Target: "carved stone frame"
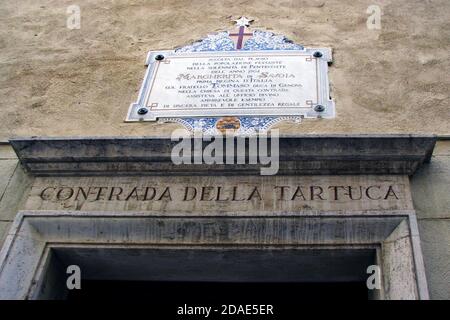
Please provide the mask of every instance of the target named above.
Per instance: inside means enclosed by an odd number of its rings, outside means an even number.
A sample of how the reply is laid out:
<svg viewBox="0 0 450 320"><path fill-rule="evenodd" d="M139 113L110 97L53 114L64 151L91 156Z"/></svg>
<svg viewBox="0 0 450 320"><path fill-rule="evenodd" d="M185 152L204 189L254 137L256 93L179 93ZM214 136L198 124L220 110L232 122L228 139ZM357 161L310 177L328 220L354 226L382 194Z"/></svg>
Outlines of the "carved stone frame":
<svg viewBox="0 0 450 320"><path fill-rule="evenodd" d="M16 218L0 254L0 299L35 299L51 297L45 278L52 247L80 247L125 248L136 246L165 249L168 245L183 248L232 246L237 249L252 247L266 249L270 247L287 248L319 248L354 249L359 246L372 246L377 248L377 262L382 268L382 288L376 297L382 299L429 299L415 213L411 211L331 213L304 212L260 217L256 214L252 216L218 216L198 217L174 215L167 216L137 212L118 213L104 212L39 211L20 211ZM250 222L253 228L247 228Z"/></svg>

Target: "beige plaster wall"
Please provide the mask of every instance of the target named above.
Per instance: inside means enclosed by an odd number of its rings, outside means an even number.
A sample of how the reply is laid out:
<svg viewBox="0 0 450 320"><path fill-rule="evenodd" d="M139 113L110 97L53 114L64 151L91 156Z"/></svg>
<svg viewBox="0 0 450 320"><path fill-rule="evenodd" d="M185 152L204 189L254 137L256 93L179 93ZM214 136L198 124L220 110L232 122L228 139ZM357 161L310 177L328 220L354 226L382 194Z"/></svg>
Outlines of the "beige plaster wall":
<svg viewBox="0 0 450 320"><path fill-rule="evenodd" d="M309 46L328 46L334 49L334 65L330 68L333 96L336 100L337 118L333 120L309 120L302 123L281 125L284 133L358 133L417 132L446 134L450 132L449 84L450 4L448 0L259 0L210 0L156 0L152 1L136 0L100 1L96 0L22 0L18 1L1 1L0 9L0 140L19 135L61 136L74 135L145 135L168 134L178 125L147 123L123 123L129 104L135 101L145 71L144 60L148 50L171 49L204 37L207 33L233 28L231 19L244 15L255 19L254 28L266 28L287 36L296 42ZM81 7L81 30L66 29L66 8L73 3ZM367 7L374 4L379 5L382 11L381 30L367 30Z"/></svg>

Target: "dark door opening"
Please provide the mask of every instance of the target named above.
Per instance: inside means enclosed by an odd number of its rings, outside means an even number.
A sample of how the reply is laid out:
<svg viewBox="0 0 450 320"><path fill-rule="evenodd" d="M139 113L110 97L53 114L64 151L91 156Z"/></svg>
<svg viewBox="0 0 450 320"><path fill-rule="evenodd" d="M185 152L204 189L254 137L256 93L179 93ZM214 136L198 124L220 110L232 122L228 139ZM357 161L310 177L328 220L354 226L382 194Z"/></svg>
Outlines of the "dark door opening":
<svg viewBox="0 0 450 320"><path fill-rule="evenodd" d="M199 302L208 303L272 303L295 302L301 299L307 300L324 299L365 300L372 297L366 286L367 267L375 263L375 248L349 249L241 248L125 248L112 248L72 247L52 249L46 274L36 298L44 299L49 298L79 300L135 300L150 299L155 302L184 303ZM66 288L67 267L75 264L81 271L81 290Z"/></svg>
<svg viewBox="0 0 450 320"><path fill-rule="evenodd" d="M133 301L146 300L155 303L173 303L179 305L197 303L226 304L231 303L262 304L285 303L295 303L301 300L368 300L368 291L364 282L309 283L236 283L214 282L176 282L154 281L106 281L87 280L81 282L81 290L70 290L68 296L68 300L124 300Z"/></svg>

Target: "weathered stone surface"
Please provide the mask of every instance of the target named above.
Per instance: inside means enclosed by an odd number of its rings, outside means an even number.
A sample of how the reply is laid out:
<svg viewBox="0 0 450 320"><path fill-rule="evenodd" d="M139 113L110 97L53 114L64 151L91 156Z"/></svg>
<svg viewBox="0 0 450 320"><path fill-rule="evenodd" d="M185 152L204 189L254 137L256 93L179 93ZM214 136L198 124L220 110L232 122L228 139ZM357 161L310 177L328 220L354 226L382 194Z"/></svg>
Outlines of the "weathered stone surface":
<svg viewBox="0 0 450 320"><path fill-rule="evenodd" d="M450 198L449 194L450 190L450 155L447 156L443 155L441 156L433 156L431 162L423 166L411 179L411 189L414 206L419 219L424 218L440 218L445 217L450 218Z"/></svg>
<svg viewBox="0 0 450 320"><path fill-rule="evenodd" d="M419 220L419 226L423 253L426 273L429 286L430 294L430 299L441 299L450 300L450 245L450 218L444 219L435 219Z"/></svg>
<svg viewBox="0 0 450 320"><path fill-rule="evenodd" d="M439 139L437 140L435 148L433 154L433 156L450 156L450 135L445 139L446 138Z"/></svg>
<svg viewBox="0 0 450 320"><path fill-rule="evenodd" d="M176 216L172 217L150 216L145 213L98 213L94 215L84 212L58 211L38 212L22 212L16 221L7 245L0 251L0 286L6 290L0 290L0 298L23 299L40 289L35 286L40 283L45 270L46 255L50 252L44 249L54 245L61 249L74 245L79 248L86 245L91 247L101 244L102 248L124 248L135 245L152 248L171 248L187 249L191 246L214 249L220 251L224 246L227 250L232 246L261 248L268 249L273 246L286 248L290 246L317 246L338 249L372 248L379 247L387 240L400 241L404 238L409 239L409 230L407 222L412 218L411 212L397 217L388 212L381 216L373 215L368 217L359 212L347 217L333 215L329 216L318 214L306 217L296 214L289 216L255 217L190 217ZM417 263L416 252L412 251L411 243L402 243L401 250L394 248L387 250L388 263L387 268L392 271L384 275L390 285L386 297L408 299L425 298L429 295L417 296L417 290L427 285L420 279L415 279L414 268L417 267L423 271L423 265ZM401 233L393 239L393 233L401 223L405 225ZM400 285L404 280L409 282L405 285ZM418 239L411 238L412 243Z"/></svg>
<svg viewBox="0 0 450 320"><path fill-rule="evenodd" d="M416 210L418 219L425 266L431 299L450 299L450 263L450 199L449 195L450 181L450 141L438 141L436 148L430 163L425 165L410 179L412 196L415 210Z"/></svg>
<svg viewBox="0 0 450 320"><path fill-rule="evenodd" d="M9 143L1 143L0 141L0 160L17 160L17 157L13 149Z"/></svg>
<svg viewBox="0 0 450 320"><path fill-rule="evenodd" d="M28 190L31 185L33 178L28 174L18 165L15 171L14 169L14 173L11 177L7 187L0 202L0 220L12 221L17 213L23 205L26 199Z"/></svg>
<svg viewBox="0 0 450 320"><path fill-rule="evenodd" d="M410 232L406 221L403 221L385 240L382 245L382 255L383 271L385 274L384 280L386 298L390 300L407 299L417 299L419 295L418 291L416 288L416 278L413 254L410 236Z"/></svg>
<svg viewBox="0 0 450 320"><path fill-rule="evenodd" d="M2 198L7 187L14 172L14 171L18 165L18 161L16 160L0 160L0 202Z"/></svg>
<svg viewBox="0 0 450 320"><path fill-rule="evenodd" d="M146 175L175 175L179 174L196 175L210 175L214 172L229 175L260 175L261 164L229 164L225 165L187 164L175 165L171 159L171 151L178 142L171 141L170 137L159 138L131 137L113 137L111 138L20 138L12 139L11 143L25 169L34 175L121 175L125 174ZM304 135L306 136L279 137L279 174L303 175L309 174L413 174L422 163L430 160L436 138L431 135ZM203 141L204 147L210 143Z"/></svg>
<svg viewBox="0 0 450 320"><path fill-rule="evenodd" d="M29 185L29 178L20 166L11 146L0 145L0 247L1 247L7 232L21 204L24 204L24 192Z"/></svg>
<svg viewBox="0 0 450 320"><path fill-rule="evenodd" d="M3 242L10 227L12 222L8 221L0 221L0 248L3 244Z"/></svg>
<svg viewBox="0 0 450 320"><path fill-rule="evenodd" d="M266 215L296 212L324 211L339 212L382 210L412 210L408 177L396 176L255 176L248 177L222 176L122 177L66 177L61 178L39 177L35 178L25 209L36 210L71 210L94 211L146 211L166 215L181 213L187 216L226 214L235 214Z"/></svg>

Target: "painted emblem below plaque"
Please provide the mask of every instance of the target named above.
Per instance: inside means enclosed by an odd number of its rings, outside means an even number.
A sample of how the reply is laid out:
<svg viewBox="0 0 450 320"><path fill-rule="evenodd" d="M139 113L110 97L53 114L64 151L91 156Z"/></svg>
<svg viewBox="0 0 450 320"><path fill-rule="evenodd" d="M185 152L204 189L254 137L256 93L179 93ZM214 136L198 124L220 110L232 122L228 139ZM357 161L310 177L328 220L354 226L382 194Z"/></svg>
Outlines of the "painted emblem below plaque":
<svg viewBox="0 0 450 320"><path fill-rule="evenodd" d="M147 71L139 95L138 101L130 106L126 121L145 121L176 122L181 124L191 131L201 131L208 134L216 134L230 129L244 134L265 131L280 121L291 121L300 122L302 118L333 118L335 114L334 103L330 97L328 75L328 65L331 61L331 50L327 48L307 48L293 43L282 36L259 30L250 31L247 27L250 21L243 17L237 20L237 32L219 32L193 44L171 51L150 51L147 58Z"/></svg>

